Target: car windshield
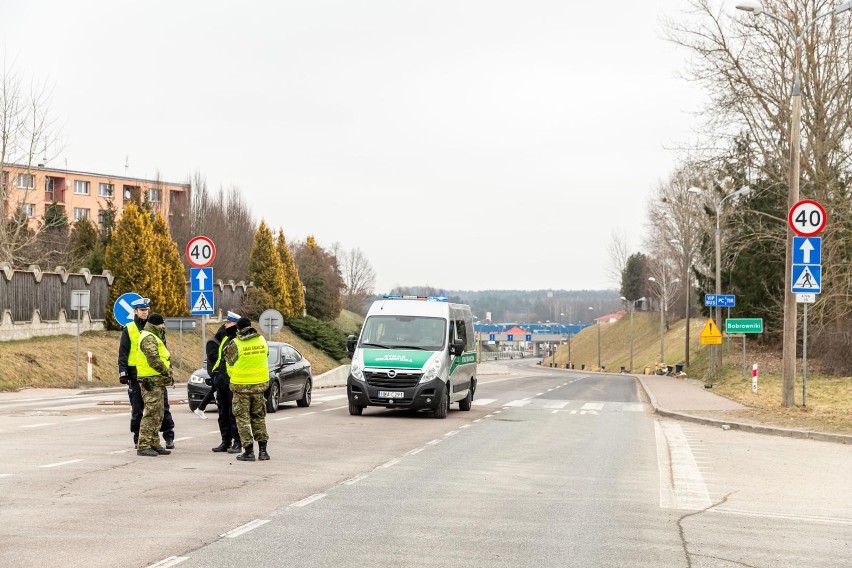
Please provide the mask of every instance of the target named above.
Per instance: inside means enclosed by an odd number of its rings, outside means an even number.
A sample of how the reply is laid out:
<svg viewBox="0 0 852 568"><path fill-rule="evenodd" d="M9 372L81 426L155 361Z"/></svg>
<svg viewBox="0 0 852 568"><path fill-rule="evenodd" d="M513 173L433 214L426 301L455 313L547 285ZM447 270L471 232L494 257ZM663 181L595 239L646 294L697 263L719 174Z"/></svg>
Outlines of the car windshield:
<svg viewBox="0 0 852 568"><path fill-rule="evenodd" d="M369 317L366 321L361 336L360 346L364 347L383 348L397 348L416 349L434 351L441 350L445 344L447 336L446 320L434 317L408 316L391 316L382 315Z"/></svg>

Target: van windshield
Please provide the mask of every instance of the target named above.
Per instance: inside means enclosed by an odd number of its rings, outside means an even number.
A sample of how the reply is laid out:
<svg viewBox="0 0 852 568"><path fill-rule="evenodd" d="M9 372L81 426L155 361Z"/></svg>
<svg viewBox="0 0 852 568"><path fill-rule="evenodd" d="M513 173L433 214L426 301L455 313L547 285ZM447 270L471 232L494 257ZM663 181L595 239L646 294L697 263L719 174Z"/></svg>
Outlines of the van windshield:
<svg viewBox="0 0 852 568"><path fill-rule="evenodd" d="M446 342L448 333L445 319L432 317L379 315L368 317L364 325L360 340L360 347L373 348L402 348L435 351L442 350Z"/></svg>

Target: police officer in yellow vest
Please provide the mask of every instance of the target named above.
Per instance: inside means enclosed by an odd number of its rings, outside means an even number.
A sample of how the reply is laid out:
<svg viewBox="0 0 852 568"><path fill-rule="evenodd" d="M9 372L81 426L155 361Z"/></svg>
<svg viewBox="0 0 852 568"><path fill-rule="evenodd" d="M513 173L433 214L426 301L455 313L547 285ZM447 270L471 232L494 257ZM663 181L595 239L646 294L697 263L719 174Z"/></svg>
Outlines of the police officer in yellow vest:
<svg viewBox="0 0 852 568"><path fill-rule="evenodd" d="M174 383L170 366L170 354L163 340L165 335L165 322L162 314L154 313L149 318L139 337L139 350L144 357L137 365L138 381L141 387L144 404L144 411L140 426L139 438L136 455L147 456L169 455L170 451L160 446L158 432L163 419L164 408L163 401L163 394L166 386Z"/></svg>
<svg viewBox="0 0 852 568"><path fill-rule="evenodd" d="M268 387L269 378L267 361L268 355L268 347L266 341L251 325L251 321L246 318L240 318L237 323L237 335L224 349L223 353L230 381L230 387L233 394L232 406L244 452L236 458L241 461L256 461L252 442L257 439L259 447L258 460L270 460L267 450L268 435L265 422L266 410L266 400L264 394Z"/></svg>

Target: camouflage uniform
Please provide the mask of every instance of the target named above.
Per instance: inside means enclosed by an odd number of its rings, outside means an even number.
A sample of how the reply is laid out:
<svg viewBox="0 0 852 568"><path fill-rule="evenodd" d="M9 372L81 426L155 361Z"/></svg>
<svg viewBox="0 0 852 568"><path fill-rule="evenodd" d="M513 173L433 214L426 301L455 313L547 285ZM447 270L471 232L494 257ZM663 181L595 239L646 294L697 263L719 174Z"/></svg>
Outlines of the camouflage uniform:
<svg viewBox="0 0 852 568"><path fill-rule="evenodd" d="M161 374L154 376L139 376L138 381L141 387L144 406L144 411L140 426L138 450L160 447L159 432L164 413L164 390L167 385L174 384L170 370L166 364L161 358L158 347L158 343L154 337L144 335L140 341L140 350L146 358L148 365ZM147 323L144 330L154 335L162 341L165 333L157 326Z"/></svg>
<svg viewBox="0 0 852 568"><path fill-rule="evenodd" d="M269 387L268 379L262 383L252 384L235 384L232 379L230 386L233 396L232 409L236 420L241 442L244 447L250 447L255 440L259 442L267 442L269 438L265 422L266 412L266 401L264 393ZM239 350L237 341L230 341L223 351L223 356L227 364L233 366L239 357ZM259 335L254 328L250 327L238 331L237 340L249 340Z"/></svg>

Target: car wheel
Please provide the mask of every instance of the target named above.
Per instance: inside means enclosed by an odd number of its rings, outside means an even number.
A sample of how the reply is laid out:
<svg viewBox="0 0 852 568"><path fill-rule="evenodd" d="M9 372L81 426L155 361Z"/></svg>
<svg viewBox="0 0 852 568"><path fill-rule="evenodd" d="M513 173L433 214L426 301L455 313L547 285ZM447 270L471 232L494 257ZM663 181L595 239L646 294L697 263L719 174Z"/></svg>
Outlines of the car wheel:
<svg viewBox="0 0 852 568"><path fill-rule="evenodd" d="M350 415L357 416L358 416L362 415L364 408L365 407L350 402L349 405L349 411Z"/></svg>
<svg viewBox="0 0 852 568"><path fill-rule="evenodd" d="M190 400L188 403L189 409L194 412L199 406L199 403Z"/></svg>
<svg viewBox="0 0 852 568"><path fill-rule="evenodd" d="M280 386L277 381L273 380L270 385L270 392L269 397L267 401L267 412L272 413L276 413L279 407L280 395Z"/></svg>
<svg viewBox="0 0 852 568"><path fill-rule="evenodd" d="M434 417L440 419L444 419L447 417L450 403L449 398L449 385L447 384L442 390L442 396L439 402L437 407L434 412Z"/></svg>
<svg viewBox="0 0 852 568"><path fill-rule="evenodd" d="M309 407L311 403L312 385L312 381L308 380L305 384L304 390L304 394L302 398L297 400L297 405L300 407Z"/></svg>
<svg viewBox="0 0 852 568"><path fill-rule="evenodd" d="M460 410L465 411L470 411L472 406L472 402L473 394L472 387L468 392L465 398L459 401L459 406Z"/></svg>

